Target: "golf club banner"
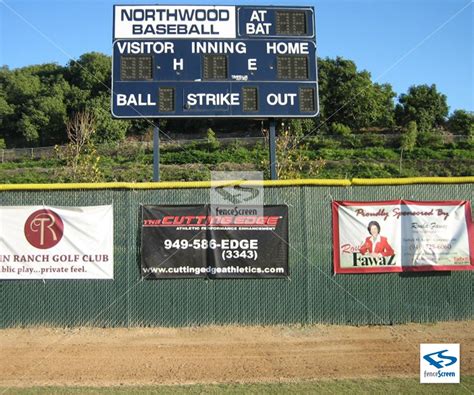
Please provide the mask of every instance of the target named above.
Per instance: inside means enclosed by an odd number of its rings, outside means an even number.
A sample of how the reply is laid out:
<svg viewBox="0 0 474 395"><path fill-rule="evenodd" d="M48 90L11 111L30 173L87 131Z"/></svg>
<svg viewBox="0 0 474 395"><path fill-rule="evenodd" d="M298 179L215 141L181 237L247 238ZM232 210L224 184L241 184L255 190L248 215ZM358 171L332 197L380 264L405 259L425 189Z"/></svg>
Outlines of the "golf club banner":
<svg viewBox="0 0 474 395"><path fill-rule="evenodd" d="M395 201L365 202L333 201L332 205L333 225L334 273L362 273L449 270L474 270L474 255L473 228L469 201L421 201L393 200Z"/></svg>
<svg viewBox="0 0 474 395"><path fill-rule="evenodd" d="M211 205L166 206L148 206L142 206L141 265L142 277L148 279L190 278L203 277L220 279L225 278L279 278L288 276L288 208L284 205L271 205L263 207L263 215L256 215L245 209L232 211L230 215L211 215Z"/></svg>
<svg viewBox="0 0 474 395"><path fill-rule="evenodd" d="M19 206L8 206L0 207L0 279L18 280L35 279L114 279L113 262L113 206L73 207Z"/></svg>

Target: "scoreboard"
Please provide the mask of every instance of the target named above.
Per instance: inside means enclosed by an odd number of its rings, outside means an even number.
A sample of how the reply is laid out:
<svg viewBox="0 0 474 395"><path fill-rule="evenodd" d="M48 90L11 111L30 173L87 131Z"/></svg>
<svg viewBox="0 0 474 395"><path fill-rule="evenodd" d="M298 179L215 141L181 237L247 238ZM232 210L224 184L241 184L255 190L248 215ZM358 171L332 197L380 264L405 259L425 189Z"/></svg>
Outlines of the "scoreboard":
<svg viewBox="0 0 474 395"><path fill-rule="evenodd" d="M314 8L308 7L256 6L114 5L112 89L112 114L118 118L172 118L189 117L283 118L314 117L319 113Z"/></svg>

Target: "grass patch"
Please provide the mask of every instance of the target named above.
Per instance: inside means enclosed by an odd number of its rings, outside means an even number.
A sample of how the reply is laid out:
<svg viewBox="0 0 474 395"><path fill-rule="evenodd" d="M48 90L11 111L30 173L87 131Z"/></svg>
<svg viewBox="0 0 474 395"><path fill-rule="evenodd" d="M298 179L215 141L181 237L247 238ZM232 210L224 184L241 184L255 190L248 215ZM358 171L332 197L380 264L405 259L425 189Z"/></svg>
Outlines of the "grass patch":
<svg viewBox="0 0 474 395"><path fill-rule="evenodd" d="M141 393L154 394L287 394L303 394L326 393L332 394L375 393L438 394L470 394L474 386L474 376L463 376L460 384L420 384L418 378L365 379L349 380L334 380L312 381L292 383L229 384L211 385L199 385L151 386L136 386L98 387L94 388L88 387L48 387L14 388L9 389L0 387L0 392L7 394L36 395L51 394L55 395L70 394L137 394Z"/></svg>

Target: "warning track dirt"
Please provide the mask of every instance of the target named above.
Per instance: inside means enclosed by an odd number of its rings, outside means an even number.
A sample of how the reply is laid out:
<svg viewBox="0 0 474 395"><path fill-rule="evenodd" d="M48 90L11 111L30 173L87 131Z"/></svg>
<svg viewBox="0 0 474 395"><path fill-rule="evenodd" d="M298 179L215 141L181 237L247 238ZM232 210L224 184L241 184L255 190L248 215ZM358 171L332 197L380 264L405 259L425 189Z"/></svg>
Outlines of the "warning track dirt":
<svg viewBox="0 0 474 395"><path fill-rule="evenodd" d="M0 387L55 386L95 386L251 382L276 382L352 378L416 377L419 373L419 343L461 343L461 375L474 375L474 321L431 324L412 324L392 326L355 327L322 325L298 326L248 327L224 326L181 328L150 328L114 329L80 328L73 329L35 328L0 330Z"/></svg>

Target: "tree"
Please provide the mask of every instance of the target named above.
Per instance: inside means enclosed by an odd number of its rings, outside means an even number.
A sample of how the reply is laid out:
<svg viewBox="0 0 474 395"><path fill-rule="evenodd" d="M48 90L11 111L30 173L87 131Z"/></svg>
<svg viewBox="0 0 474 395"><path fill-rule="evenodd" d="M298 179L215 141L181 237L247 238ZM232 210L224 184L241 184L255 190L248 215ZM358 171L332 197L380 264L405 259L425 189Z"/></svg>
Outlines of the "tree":
<svg viewBox="0 0 474 395"><path fill-rule="evenodd" d="M285 129L280 132L276 142L276 150L277 160L276 167L278 179L294 179L303 178L306 176L314 177L321 172L326 163L323 159L311 160L306 153L309 151L308 144L306 143L301 144L297 136L288 129Z"/></svg>
<svg viewBox="0 0 474 395"><path fill-rule="evenodd" d="M369 127L391 127L394 123L394 105L393 101L395 94L389 84L378 84L372 82L370 73L366 71L358 71L354 62L337 56L336 60L327 58L319 61L318 68L320 91L320 127L327 130L328 126L334 122L346 125L353 130Z"/></svg>
<svg viewBox="0 0 474 395"><path fill-rule="evenodd" d="M397 123L403 127L407 126L410 121L415 121L418 127L418 131L422 132L431 132L434 128L438 128L444 124L448 113L447 99L445 95L438 92L435 83L430 86L426 85L417 85L411 86L406 94L399 95L399 103L395 108Z"/></svg>
<svg viewBox="0 0 474 395"><path fill-rule="evenodd" d="M66 125L69 115L80 112L92 112L95 118L96 130L94 136L95 142L115 141L123 139L130 126L130 121L120 120L113 120L110 111L110 87L111 65L110 57L97 53L88 53L81 56L77 61L71 61L67 67L51 64L36 65L17 69L11 71L7 68L0 68L0 126L9 146L32 146L60 144L67 142Z"/></svg>
<svg viewBox="0 0 474 395"><path fill-rule="evenodd" d="M1 125L5 132L6 138L15 145L46 145L65 140L65 124L67 116L65 98L69 89L69 85L63 77L63 68L54 64L45 64L43 65L26 67L10 71L6 69L0 70L0 85L2 89L0 96L0 111Z"/></svg>
<svg viewBox="0 0 474 395"><path fill-rule="evenodd" d="M98 143L120 141L124 139L127 131L130 126L130 121L113 119L110 110L110 97L107 93L103 93L91 99L86 102L86 110L94 115L96 130L93 137L94 141Z"/></svg>
<svg viewBox="0 0 474 395"><path fill-rule="evenodd" d="M111 59L109 56L96 52L82 54L78 60L74 60L69 63L67 68L66 77L70 84L75 86L82 90L89 92L90 96L92 97L96 96L102 92L110 93L111 77Z"/></svg>
<svg viewBox="0 0 474 395"><path fill-rule="evenodd" d="M6 121L6 118L10 116L14 113L14 108L8 103L2 88L0 84L0 128L3 129Z"/></svg>
<svg viewBox="0 0 474 395"><path fill-rule="evenodd" d="M308 155L309 151L309 143L302 141L303 133L308 132L305 128L311 125L297 120L291 120L288 125L282 122L276 141L276 154L277 158L276 169L278 179L293 179L302 178L306 176L310 176L314 177L321 172L326 163L323 159L311 160ZM262 163L264 168L268 169L270 164L267 158ZM265 137L268 143L269 136L266 132Z"/></svg>
<svg viewBox="0 0 474 395"><path fill-rule="evenodd" d="M65 161L66 166L60 170L59 178L66 181L79 182L98 182L102 181L103 177L99 167L100 158L97 152L93 141L93 137L95 133L95 116L90 112L80 112L73 115L68 121L66 127L69 143L63 148L56 146L56 151L59 158Z"/></svg>
<svg viewBox="0 0 474 395"><path fill-rule="evenodd" d="M469 136L474 135L474 112L470 112L463 110L455 110L449 118L448 123L448 127L450 131L454 134L466 135Z"/></svg>

